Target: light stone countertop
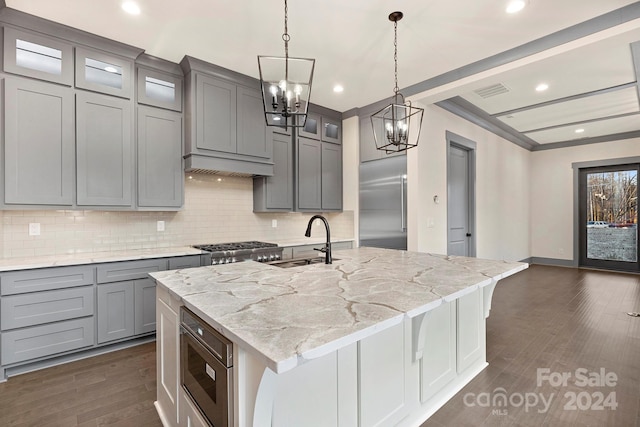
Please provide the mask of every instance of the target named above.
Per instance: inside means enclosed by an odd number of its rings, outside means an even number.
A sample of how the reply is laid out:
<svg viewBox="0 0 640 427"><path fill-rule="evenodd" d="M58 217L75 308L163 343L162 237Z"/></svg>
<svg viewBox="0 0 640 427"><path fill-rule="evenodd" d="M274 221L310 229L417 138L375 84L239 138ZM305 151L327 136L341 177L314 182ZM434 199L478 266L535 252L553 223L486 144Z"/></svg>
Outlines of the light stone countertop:
<svg viewBox="0 0 640 427"><path fill-rule="evenodd" d="M113 262L179 256L206 254L207 252L187 246L132 250L87 252L60 255L6 258L0 258L0 272L34 269L40 268L81 265L96 263ZM297 246L311 244L320 244L325 242L325 237L316 237L308 238L304 237L297 239L278 240L271 242L283 247ZM332 238L332 242L354 241L354 238Z"/></svg>
<svg viewBox="0 0 640 427"><path fill-rule="evenodd" d="M186 306L231 340L259 358L276 373L286 372L310 359L320 357L401 322L407 317L414 317L440 305L527 268L529 264L371 248L358 248L335 251L333 265L317 264L285 269L251 261L190 269L150 273L159 285L166 288Z"/></svg>
<svg viewBox="0 0 640 427"><path fill-rule="evenodd" d="M72 254L64 255L38 256L19 258L8 258L0 259L0 272L6 271L23 270L41 268L92 264L99 263L149 259L178 256L197 255L207 253L200 250L189 247L170 247L166 248L160 248L136 250L111 251Z"/></svg>

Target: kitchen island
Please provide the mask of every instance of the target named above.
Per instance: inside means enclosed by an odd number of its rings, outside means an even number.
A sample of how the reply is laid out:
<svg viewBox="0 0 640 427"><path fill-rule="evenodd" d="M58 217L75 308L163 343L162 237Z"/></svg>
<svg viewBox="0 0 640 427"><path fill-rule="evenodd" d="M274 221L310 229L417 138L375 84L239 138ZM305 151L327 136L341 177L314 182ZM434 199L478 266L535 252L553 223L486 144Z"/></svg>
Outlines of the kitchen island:
<svg viewBox="0 0 640 427"><path fill-rule="evenodd" d="M489 314L492 295L498 280L526 269L528 264L370 248L335 251L333 265L315 264L285 269L271 265L249 262L155 273L150 274L158 283L158 411L164 423L170 426L197 422L199 415L192 411L177 378L178 309L182 304L233 342L234 424L238 426L330 426L419 425L486 366L485 321Z"/></svg>

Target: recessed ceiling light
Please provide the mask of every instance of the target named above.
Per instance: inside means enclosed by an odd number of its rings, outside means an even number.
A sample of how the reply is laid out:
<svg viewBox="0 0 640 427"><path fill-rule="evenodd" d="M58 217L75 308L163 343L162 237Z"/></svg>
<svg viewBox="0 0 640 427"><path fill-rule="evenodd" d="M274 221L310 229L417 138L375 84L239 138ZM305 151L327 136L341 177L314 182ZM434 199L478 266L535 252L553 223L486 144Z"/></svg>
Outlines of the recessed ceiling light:
<svg viewBox="0 0 640 427"><path fill-rule="evenodd" d="M545 91L549 88L548 84L544 83L541 83L536 86L536 91L540 92Z"/></svg>
<svg viewBox="0 0 640 427"><path fill-rule="evenodd" d="M111 66L108 66L104 68L104 70L110 73L117 73L118 71L115 67Z"/></svg>
<svg viewBox="0 0 640 427"><path fill-rule="evenodd" d="M582 128L578 128L580 129L576 129L575 132L576 133L584 133L585 130Z"/></svg>
<svg viewBox="0 0 640 427"><path fill-rule="evenodd" d="M512 0L507 4L506 11L507 13L512 14L516 13L522 10L526 5L526 4L525 0Z"/></svg>
<svg viewBox="0 0 640 427"><path fill-rule="evenodd" d="M124 1L121 6L124 11L132 15L138 15L142 12L138 4L132 1Z"/></svg>
<svg viewBox="0 0 640 427"><path fill-rule="evenodd" d="M335 85L333 89L334 92L336 93L340 93L344 91L344 90L343 86L339 85Z"/></svg>

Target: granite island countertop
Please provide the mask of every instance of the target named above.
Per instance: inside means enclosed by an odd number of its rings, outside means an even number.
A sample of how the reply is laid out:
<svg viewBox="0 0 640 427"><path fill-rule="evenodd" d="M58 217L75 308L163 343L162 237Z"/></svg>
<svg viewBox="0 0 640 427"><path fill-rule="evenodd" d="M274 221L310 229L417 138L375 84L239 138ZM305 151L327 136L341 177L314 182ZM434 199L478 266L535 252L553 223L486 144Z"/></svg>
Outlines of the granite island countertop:
<svg viewBox="0 0 640 427"><path fill-rule="evenodd" d="M285 269L252 261L172 271L155 272L150 275L186 306L230 339L260 358L276 373L283 373L308 360L322 356L401 322L407 317L414 317L489 284L527 268L529 264L373 248L359 248L335 251L333 265L317 264Z"/></svg>

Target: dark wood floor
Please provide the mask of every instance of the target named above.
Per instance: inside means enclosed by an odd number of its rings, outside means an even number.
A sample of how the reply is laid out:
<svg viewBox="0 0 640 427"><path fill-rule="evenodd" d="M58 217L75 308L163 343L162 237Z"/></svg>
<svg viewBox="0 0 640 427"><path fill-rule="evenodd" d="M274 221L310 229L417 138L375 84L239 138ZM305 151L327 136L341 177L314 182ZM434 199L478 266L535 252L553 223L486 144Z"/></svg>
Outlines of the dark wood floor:
<svg viewBox="0 0 640 427"><path fill-rule="evenodd" d="M460 426L640 426L640 318L627 317L626 312L640 310L640 276L556 267L533 266L526 271L501 281L497 286L487 327L488 367L425 423L423 427ZM0 386L0 426L161 426L153 405L155 398L155 343L14 377ZM583 406L599 392L605 397L614 392L618 408L614 410L566 410L564 406L570 403L565 393L581 396ZM614 387L579 387L575 385L575 370L585 368L588 373L604 371L615 373L617 381ZM550 373L572 373L566 386L537 385L537 368L548 368ZM518 394L524 397L534 392L551 402L549 410L541 412L543 403L527 410L518 404ZM484 406L483 397L499 395L500 389L516 403L505 406Z"/></svg>
<svg viewBox="0 0 640 427"><path fill-rule="evenodd" d="M155 341L131 348L13 377L0 385L0 426L67 427L79 426L92 427L105 425L124 427L133 427L162 426L153 404L156 393Z"/></svg>
<svg viewBox="0 0 640 427"><path fill-rule="evenodd" d="M426 422L422 427L458 426L640 426L640 318L627 316L627 312L640 311L640 276L634 275L555 267L532 266L526 271L498 283L494 294L492 308L487 325L487 358L490 365ZM603 368L617 376L616 386L576 386L576 370L583 368L589 375ZM541 387L537 386L538 368L548 368L550 373L571 373L565 385L551 386L548 381L543 381ZM526 397L528 393L535 393L551 402L547 412L542 402L526 411L518 396ZM503 406L487 406L484 397L498 395L500 386L514 403ZM599 392L605 397L614 392L617 404L616 410L594 408L600 399ZM580 402L571 402L572 396L579 396ZM530 403L534 403L533 394L529 394Z"/></svg>

